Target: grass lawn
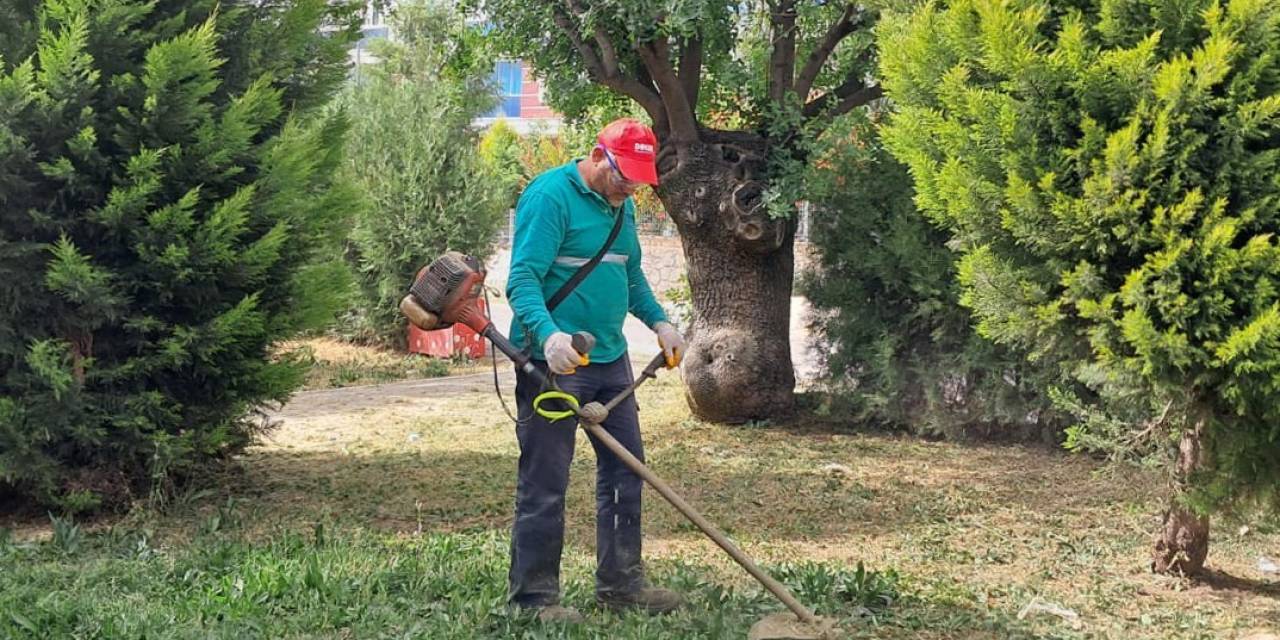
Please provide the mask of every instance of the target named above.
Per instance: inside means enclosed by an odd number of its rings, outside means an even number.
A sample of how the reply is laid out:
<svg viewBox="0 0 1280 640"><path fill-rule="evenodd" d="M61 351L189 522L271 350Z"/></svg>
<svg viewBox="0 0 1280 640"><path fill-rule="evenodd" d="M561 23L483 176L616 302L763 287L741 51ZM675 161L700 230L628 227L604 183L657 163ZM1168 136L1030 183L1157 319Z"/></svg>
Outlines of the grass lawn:
<svg viewBox="0 0 1280 640"><path fill-rule="evenodd" d="M593 453L581 435L569 495L564 577L567 603L586 609L590 622L576 630L538 624L504 609L507 532L511 522L516 450L512 428L491 392L394 400L351 410L285 411L281 427L224 474L161 508L150 506L112 520L51 525L47 519L0 519L0 623L0 637L647 638L743 638L753 620L780 607L653 491L646 493L646 548L654 581L686 590L693 603L677 615L655 619L597 611L591 604L594 536ZM1280 583L1256 570L1258 556L1280 556L1280 532L1260 524L1214 520L1210 581L1199 582L1154 576L1145 569L1162 486L1154 473L1034 448L932 442L807 419L790 425L714 426L689 418L676 376L666 373L639 393L649 459L655 469L758 560L778 572L807 604L842 620L850 638L1243 638L1280 628ZM1074 611L1073 616L1022 611L1034 601Z"/></svg>

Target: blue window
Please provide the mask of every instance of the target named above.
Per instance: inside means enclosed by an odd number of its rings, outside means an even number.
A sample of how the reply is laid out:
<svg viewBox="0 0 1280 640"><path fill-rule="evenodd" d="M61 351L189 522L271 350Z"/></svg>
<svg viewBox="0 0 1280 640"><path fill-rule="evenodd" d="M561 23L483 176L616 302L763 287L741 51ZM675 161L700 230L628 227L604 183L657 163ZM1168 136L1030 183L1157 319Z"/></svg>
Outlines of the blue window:
<svg viewBox="0 0 1280 640"><path fill-rule="evenodd" d="M516 118L520 117L520 98L522 87L523 68L521 62L509 61L499 61L491 78L499 93L500 101L498 106L489 116L496 117L502 116Z"/></svg>

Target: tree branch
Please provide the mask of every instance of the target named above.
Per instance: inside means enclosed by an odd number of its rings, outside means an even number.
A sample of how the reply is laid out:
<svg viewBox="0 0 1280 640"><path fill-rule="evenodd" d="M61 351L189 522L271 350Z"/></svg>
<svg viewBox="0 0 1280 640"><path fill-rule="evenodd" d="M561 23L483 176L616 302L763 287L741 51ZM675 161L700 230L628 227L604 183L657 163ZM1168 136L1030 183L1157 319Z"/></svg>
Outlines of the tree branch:
<svg viewBox="0 0 1280 640"><path fill-rule="evenodd" d="M698 140L698 133L696 117L685 94L684 90L670 62L668 44L665 38L660 37L653 42L637 44L637 50L658 89L661 101L666 110L667 120L674 142L687 144Z"/></svg>
<svg viewBox="0 0 1280 640"><path fill-rule="evenodd" d="M1145 423L1145 428L1140 432L1128 438L1122 439L1126 448L1131 450L1136 449L1155 431L1163 429L1168 426L1168 415L1174 403L1171 399L1166 405L1159 417Z"/></svg>
<svg viewBox="0 0 1280 640"><path fill-rule="evenodd" d="M594 39L601 52L602 63L606 72L612 75L620 72L617 53L606 31L601 25L597 24L593 29ZM566 0L569 9L580 18L588 12L577 0Z"/></svg>
<svg viewBox="0 0 1280 640"><path fill-rule="evenodd" d="M584 40L574 20L561 7L552 7L553 19L571 40L592 77L598 82L633 99L643 107L656 124L665 121L667 116L662 97L658 93L635 78L624 75L617 66L616 53L610 48L614 67L611 71L592 46Z"/></svg>
<svg viewBox="0 0 1280 640"><path fill-rule="evenodd" d="M653 117L654 125L653 129L660 141L669 138L670 130L665 105L659 100L660 111L657 115L649 114ZM660 95L653 79L649 74L647 68L642 64L636 68L636 75L641 84L656 95Z"/></svg>
<svg viewBox="0 0 1280 640"><path fill-rule="evenodd" d="M830 116L839 115L881 96L882 90L878 84L873 87L866 84L864 75L859 74L858 69L863 68L870 63L873 53L870 49L863 52L858 60L841 85L810 101L803 107L802 114L806 119L812 118L835 106L835 110ZM849 104L844 103L850 100L854 101Z"/></svg>
<svg viewBox="0 0 1280 640"><path fill-rule="evenodd" d="M851 3L846 5L842 14L838 20L829 27L820 45L811 52L795 83L795 90L801 101L808 100L808 95L819 73L841 41L856 30L860 25L866 15L866 11L858 9Z"/></svg>
<svg viewBox="0 0 1280 640"><path fill-rule="evenodd" d="M828 117L835 117L848 112L857 107L865 105L883 96L883 89L881 85L877 85L863 85L859 88L846 95L838 95L835 91L825 94L806 105L803 109L803 116L807 119L824 114ZM840 101L828 110L828 106L836 100Z"/></svg>
<svg viewBox="0 0 1280 640"><path fill-rule="evenodd" d="M691 109L696 114L701 81L702 59L702 49L703 43L700 35L685 40L682 46L679 67L679 79Z"/></svg>
<svg viewBox="0 0 1280 640"><path fill-rule="evenodd" d="M796 41L796 13L793 0L783 0L778 3L770 2L770 20L772 28L772 46L770 54L770 65L768 91L770 100L777 104L781 104L785 93L791 89L794 73Z"/></svg>

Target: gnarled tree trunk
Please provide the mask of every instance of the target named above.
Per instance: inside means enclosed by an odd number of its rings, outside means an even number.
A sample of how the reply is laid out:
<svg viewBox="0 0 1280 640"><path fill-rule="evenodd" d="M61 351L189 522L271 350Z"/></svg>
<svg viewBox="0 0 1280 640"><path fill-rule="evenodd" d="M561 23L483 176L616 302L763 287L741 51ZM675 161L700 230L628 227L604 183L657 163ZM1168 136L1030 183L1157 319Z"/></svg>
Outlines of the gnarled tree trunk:
<svg viewBox="0 0 1280 640"><path fill-rule="evenodd" d="M731 423L782 417L793 411L795 381L789 345L791 292L794 264L795 219L770 219L763 202L766 143L762 137L746 133L703 130L698 141L677 150L665 146L660 161L663 179L658 194L680 230L692 295L694 321L683 369L689 403L696 416L706 420Z"/></svg>
<svg viewBox="0 0 1280 640"><path fill-rule="evenodd" d="M1202 437L1206 418L1200 417L1193 428L1185 430L1181 435L1175 468L1174 488L1169 508L1164 512L1162 528L1156 537L1153 554L1152 569L1155 573L1190 575L1197 574L1203 569L1209 546L1209 519L1207 515L1197 514L1179 500L1185 493L1190 478L1202 467L1204 456Z"/></svg>

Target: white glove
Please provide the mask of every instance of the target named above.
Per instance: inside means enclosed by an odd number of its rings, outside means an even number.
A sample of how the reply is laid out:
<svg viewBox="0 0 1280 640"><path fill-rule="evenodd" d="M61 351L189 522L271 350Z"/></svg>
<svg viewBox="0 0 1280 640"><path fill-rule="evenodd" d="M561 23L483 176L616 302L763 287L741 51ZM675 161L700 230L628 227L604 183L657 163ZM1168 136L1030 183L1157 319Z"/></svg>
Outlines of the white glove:
<svg viewBox="0 0 1280 640"><path fill-rule="evenodd" d="M550 371L560 375L570 375L575 373L577 366L585 364L583 357L572 345L572 338L569 334L562 332L555 332L544 342L543 349Z"/></svg>
<svg viewBox="0 0 1280 640"><path fill-rule="evenodd" d="M657 335L659 344L662 348L666 357L667 367L673 368L679 365L685 353L686 347L684 339L672 324L666 321L655 324L654 329Z"/></svg>

